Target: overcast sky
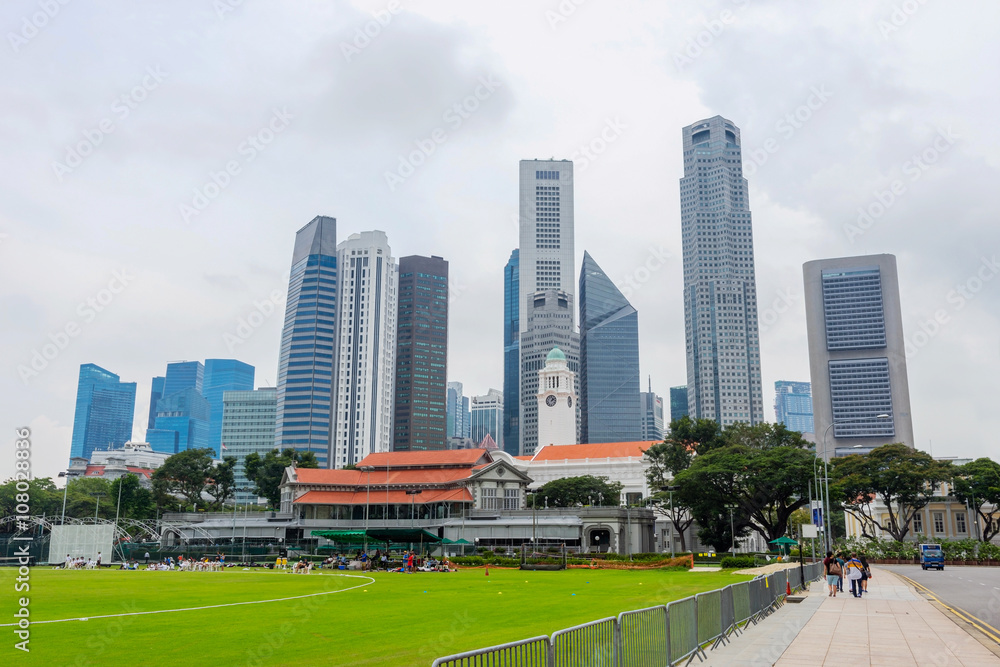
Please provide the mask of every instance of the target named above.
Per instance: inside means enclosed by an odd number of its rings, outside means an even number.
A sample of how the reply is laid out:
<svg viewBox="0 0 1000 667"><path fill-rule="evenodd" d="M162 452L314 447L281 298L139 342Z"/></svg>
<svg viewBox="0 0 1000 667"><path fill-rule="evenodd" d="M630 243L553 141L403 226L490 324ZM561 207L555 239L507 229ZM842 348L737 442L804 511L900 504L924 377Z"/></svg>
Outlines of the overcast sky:
<svg viewBox="0 0 1000 667"><path fill-rule="evenodd" d="M138 383L134 438L143 438L152 376L164 373L167 361L235 357L256 366L258 386L275 383L281 321L294 232L318 214L337 217L339 240L358 230L384 229L395 256L439 254L451 262L450 380L463 381L467 395L502 387L502 269L517 241L518 159L556 157L576 160L576 272L585 249L628 293L639 313L642 374L661 395L685 381L679 194L682 126L720 113L740 126L754 228L766 416L772 420L775 380L809 380L801 266L815 258L886 252L897 255L916 441L936 455L996 456L1000 366L997 186L1000 168L997 121L1000 5L993 1L942 2L846 0L835 3L752 0L717 1L354 2L166 1L137 3L8 0L0 5L0 138L0 297L2 340L0 479L12 475L14 428L32 428L35 476L54 476L68 461L79 364L95 363ZM278 292L276 314L239 324Z"/></svg>

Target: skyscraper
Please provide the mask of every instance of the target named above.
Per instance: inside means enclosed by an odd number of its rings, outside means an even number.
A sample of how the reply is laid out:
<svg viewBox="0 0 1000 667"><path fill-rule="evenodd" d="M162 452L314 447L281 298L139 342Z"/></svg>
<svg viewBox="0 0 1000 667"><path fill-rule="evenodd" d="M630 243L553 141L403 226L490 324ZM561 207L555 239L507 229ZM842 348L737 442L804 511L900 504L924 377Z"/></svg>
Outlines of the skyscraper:
<svg viewBox="0 0 1000 667"><path fill-rule="evenodd" d="M253 390L255 367L240 361L231 359L206 359L205 366L203 388L202 394L209 403L210 407L208 446L214 450L216 458L221 455L223 408L223 394L227 391L249 391Z"/></svg>
<svg viewBox="0 0 1000 667"><path fill-rule="evenodd" d="M686 386L670 387L670 421L679 419L684 416L689 415L688 406L688 392Z"/></svg>
<svg viewBox="0 0 1000 667"><path fill-rule="evenodd" d="M335 449L332 465L338 467L355 464L369 454L390 451L392 443L393 391L395 369L398 269L384 232L378 230L353 234L337 246L337 259L340 270L338 325L337 381L334 415Z"/></svg>
<svg viewBox="0 0 1000 667"><path fill-rule="evenodd" d="M80 368L70 456L90 458L94 450L121 446L131 439L135 405L136 383L122 383L119 376L94 364L83 364Z"/></svg>
<svg viewBox="0 0 1000 667"><path fill-rule="evenodd" d="M446 449L446 393L448 329L448 262L439 257L408 256L399 259L399 276L395 374L395 392L393 434L393 451Z"/></svg>
<svg viewBox="0 0 1000 667"><path fill-rule="evenodd" d="M203 389L204 365L199 361L182 361L168 363L163 385L163 397L168 396L188 388L192 388L201 393Z"/></svg>
<svg viewBox="0 0 1000 667"><path fill-rule="evenodd" d="M466 430L464 425L465 411L463 396L463 383L451 381L446 384L446 430L448 438L460 438L465 437Z"/></svg>
<svg viewBox="0 0 1000 667"><path fill-rule="evenodd" d="M589 254L585 251L579 281L580 321L580 372L579 377L580 443L634 442L642 439L643 418L640 400L638 320L637 312Z"/></svg>
<svg viewBox="0 0 1000 667"><path fill-rule="evenodd" d="M520 300L519 277L519 249L514 249L504 270L504 378L503 391L504 395L503 438L496 442L508 453L515 456L519 454L519 442L520 383L519 374L520 361L519 352L519 304Z"/></svg>
<svg viewBox="0 0 1000 667"><path fill-rule="evenodd" d="M893 255L883 254L810 261L803 266L805 302L815 429L819 453L834 455L841 447L848 453L860 453L883 444L898 442L914 447L896 260Z"/></svg>
<svg viewBox="0 0 1000 667"><path fill-rule="evenodd" d="M334 434L332 421L334 358L336 352L338 279L336 239L336 219L324 216L318 216L297 232L293 253L278 367L275 445L280 449L291 447L301 451L313 451L321 467L335 467L333 455Z"/></svg>
<svg viewBox="0 0 1000 667"><path fill-rule="evenodd" d="M803 433L814 433L814 426L811 387L809 382L775 381L775 410L776 422L783 424L789 429Z"/></svg>
<svg viewBox="0 0 1000 667"><path fill-rule="evenodd" d="M161 398L157 403L157 413L153 429L147 429L146 440L154 451L171 454L175 454L190 449L201 449L209 447L209 428L211 412L210 404L195 387L187 387Z"/></svg>
<svg viewBox="0 0 1000 667"><path fill-rule="evenodd" d="M570 371L579 373L579 339L576 327L574 296L574 185L573 162L566 160L522 160L519 165L519 201L518 308L520 375L519 453L527 455L534 453L537 443L538 414L537 409L538 375L550 350L558 346L566 356Z"/></svg>
<svg viewBox="0 0 1000 667"><path fill-rule="evenodd" d="M692 417L714 419L724 426L737 422L758 423L763 421L763 409L751 214L748 201L747 182L743 176L740 131L730 120L716 116L682 128L684 175L680 182L688 402Z"/></svg>
<svg viewBox="0 0 1000 667"><path fill-rule="evenodd" d="M253 391L224 391L222 395L223 407L221 437L221 445L225 447L221 452L223 456L234 456L237 460L234 470L237 488L244 488L252 486L245 476L245 458L252 453L258 453L261 457L274 448L274 432L276 423L277 393L275 388L261 388ZM250 502L256 500L256 495L251 492L237 492L236 497L237 502Z"/></svg>
<svg viewBox="0 0 1000 667"><path fill-rule="evenodd" d="M154 428L156 413L156 405L159 399L163 397L163 393L165 377L161 376L157 376L152 378L150 399L147 422L147 428Z"/></svg>
<svg viewBox="0 0 1000 667"><path fill-rule="evenodd" d="M648 392L640 392L640 402L643 416L641 441L662 441L664 437L664 410L663 399L652 391L651 385Z"/></svg>
<svg viewBox="0 0 1000 667"><path fill-rule="evenodd" d="M501 450L503 447L503 432L502 428L504 409L504 396L502 392L492 388L484 395L471 397L470 432L470 438L479 444L489 435Z"/></svg>

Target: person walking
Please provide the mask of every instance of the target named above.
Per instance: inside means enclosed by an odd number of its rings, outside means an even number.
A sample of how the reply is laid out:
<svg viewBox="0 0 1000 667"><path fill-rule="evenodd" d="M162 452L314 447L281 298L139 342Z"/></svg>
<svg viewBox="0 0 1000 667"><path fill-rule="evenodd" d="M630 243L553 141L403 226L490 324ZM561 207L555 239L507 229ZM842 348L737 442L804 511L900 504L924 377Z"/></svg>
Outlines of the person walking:
<svg viewBox="0 0 1000 667"><path fill-rule="evenodd" d="M862 572L862 578L861 582L862 588L862 593L867 593L868 582L872 577L870 568L867 560L865 554L859 552L858 558L863 567Z"/></svg>
<svg viewBox="0 0 1000 667"><path fill-rule="evenodd" d="M861 589L863 565L855 553L852 553L850 559L846 564L846 575L850 583L851 592L853 597L860 598L862 597Z"/></svg>
<svg viewBox="0 0 1000 667"><path fill-rule="evenodd" d="M828 587L828 597L836 597L839 579L842 573L842 569L832 551L828 551L823 562L826 572L826 579Z"/></svg>
<svg viewBox="0 0 1000 667"><path fill-rule="evenodd" d="M839 575L838 584L838 592L844 593L844 579L845 567L847 560L843 552L838 552L835 557L837 560L840 567L841 574Z"/></svg>

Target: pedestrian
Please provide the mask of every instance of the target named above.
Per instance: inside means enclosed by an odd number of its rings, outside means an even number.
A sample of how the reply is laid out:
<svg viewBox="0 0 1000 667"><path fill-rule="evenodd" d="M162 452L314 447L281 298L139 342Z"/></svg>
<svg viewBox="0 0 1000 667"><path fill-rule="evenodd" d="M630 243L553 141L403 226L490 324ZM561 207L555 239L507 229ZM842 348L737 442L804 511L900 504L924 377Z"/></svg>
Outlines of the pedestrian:
<svg viewBox="0 0 1000 667"><path fill-rule="evenodd" d="M867 560L865 554L859 553L858 557L863 566L862 575L862 593L867 593L868 582L872 577L870 568Z"/></svg>
<svg viewBox="0 0 1000 667"><path fill-rule="evenodd" d="M836 597L837 589L840 576L842 572L841 566L835 557L832 551L828 551L823 562L826 570L826 577L828 588L828 597Z"/></svg>
<svg viewBox="0 0 1000 667"><path fill-rule="evenodd" d="M841 573L838 580L838 592L844 592L844 583L843 585L844 578L844 574L846 562L845 554L842 552L837 552L836 558L840 567Z"/></svg>
<svg viewBox="0 0 1000 667"><path fill-rule="evenodd" d="M855 553L852 553L850 559L846 565L846 576L850 583L852 596L858 598L862 598L861 587L863 566Z"/></svg>
<svg viewBox="0 0 1000 667"><path fill-rule="evenodd" d="M148 551L146 551L144 555L145 559L145 563L147 566L148 568L149 563L150 555Z"/></svg>
<svg viewBox="0 0 1000 667"><path fill-rule="evenodd" d="M99 551L96 560L96 568L99 570L101 566L102 558L102 553L100 552Z"/></svg>

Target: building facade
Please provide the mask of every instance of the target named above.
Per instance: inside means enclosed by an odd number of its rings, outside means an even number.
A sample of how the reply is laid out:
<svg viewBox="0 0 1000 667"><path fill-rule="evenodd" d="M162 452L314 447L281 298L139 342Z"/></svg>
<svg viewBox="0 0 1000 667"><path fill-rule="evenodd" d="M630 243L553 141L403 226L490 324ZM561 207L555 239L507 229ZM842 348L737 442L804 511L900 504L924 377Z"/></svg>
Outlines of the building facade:
<svg viewBox="0 0 1000 667"><path fill-rule="evenodd" d="M201 392L193 387L188 387L165 396L157 402L157 410L154 428L146 430L146 440L153 450L161 453L174 454L191 449L200 449L209 448L210 405Z"/></svg>
<svg viewBox="0 0 1000 667"><path fill-rule="evenodd" d="M228 391L253 391L255 370L252 365L233 359L206 359L205 364L203 390L202 394L209 403L210 409L208 439L208 446L213 449L215 458L221 458L221 453L224 401L223 394Z"/></svg>
<svg viewBox="0 0 1000 667"><path fill-rule="evenodd" d="M662 442L664 438L664 412L663 399L652 391L651 385L648 392L640 392L640 399L642 419L642 435L641 440L648 441Z"/></svg>
<svg viewBox="0 0 1000 667"><path fill-rule="evenodd" d="M522 160L519 165L519 220L518 287L520 294L518 317L520 366L519 453L526 455L533 453L538 443L537 378L548 352L557 345L566 354L571 371L579 373L579 338L576 326L575 300L574 179L573 163L568 160Z"/></svg>
<svg viewBox="0 0 1000 667"><path fill-rule="evenodd" d="M446 395L448 328L448 262L439 257L406 256L399 260L399 276L395 371L393 441L393 451L445 449L447 436Z"/></svg>
<svg viewBox="0 0 1000 667"><path fill-rule="evenodd" d="M519 249L514 249L504 270L504 412L502 448L515 457L519 451L520 436L519 431L520 407L520 375L519 336L520 330L519 315L520 311L519 264Z"/></svg>
<svg viewBox="0 0 1000 667"><path fill-rule="evenodd" d="M83 457L88 459L94 450L122 446L131 439L135 405L136 383L122 383L119 376L94 364L82 364L80 369L71 443L71 457Z"/></svg>
<svg viewBox="0 0 1000 667"><path fill-rule="evenodd" d="M580 409L580 443L637 441L642 438L643 418L640 394L638 323L637 312L591 256L585 251L579 281L580 319L580 362L579 385Z"/></svg>
<svg viewBox="0 0 1000 667"><path fill-rule="evenodd" d="M743 176L740 131L730 120L717 116L695 123L682 129L684 174L680 183L688 401L692 417L712 419L725 426L738 422L759 423L764 419L762 393L752 226L746 180Z"/></svg>
<svg viewBox="0 0 1000 667"><path fill-rule="evenodd" d="M673 421L689 415L688 408L688 392L686 386L670 387L670 420Z"/></svg>
<svg viewBox="0 0 1000 667"><path fill-rule="evenodd" d="M863 453L883 444L899 442L914 447L896 260L893 255L884 254L810 261L804 265L805 302L815 431L819 452L831 455L839 448L855 453Z"/></svg>
<svg viewBox="0 0 1000 667"><path fill-rule="evenodd" d="M378 230L353 234L337 246L340 281L338 318L339 324L334 419L335 446L333 463L336 468L355 464L372 453L390 451L392 444L392 427L395 368L398 268L392 256L385 232Z"/></svg>
<svg viewBox="0 0 1000 667"><path fill-rule="evenodd" d="M277 388L261 388L256 390L244 391L225 391L222 396L223 406L221 437L222 456L236 456L236 463L234 469L236 489L248 489L254 485L245 476L245 458L252 453L256 453L262 457L274 449L274 436L277 414ZM256 501L257 497L254 492L237 490L236 499L240 503Z"/></svg>
<svg viewBox="0 0 1000 667"><path fill-rule="evenodd" d="M784 425L791 430L803 433L815 433L814 428L811 387L809 382L775 381L775 408L776 422Z"/></svg>
<svg viewBox="0 0 1000 667"><path fill-rule="evenodd" d="M496 446L503 450L503 435L504 393L491 387L485 395L473 396L470 402L470 438L477 443L482 443L489 436Z"/></svg>
<svg viewBox="0 0 1000 667"><path fill-rule="evenodd" d="M163 393L165 378L162 376L152 377L151 388L151 392L148 413L147 426L148 430L154 428L156 413L156 406L159 399L163 397Z"/></svg>
<svg viewBox="0 0 1000 667"><path fill-rule="evenodd" d="M465 426L465 406L466 402L463 393L464 388L461 382L452 381L447 383L446 387L446 429L448 438L461 438L470 437L465 435L466 431Z"/></svg>
<svg viewBox="0 0 1000 667"><path fill-rule="evenodd" d="M278 365L276 423L274 442L278 449L292 448L314 453L321 467L334 467L334 429L332 412L334 385L337 326L338 272L336 242L336 221L333 217L318 216L297 232L293 251Z"/></svg>
<svg viewBox="0 0 1000 667"><path fill-rule="evenodd" d="M576 444L577 440L577 397L576 374L569 368L566 356L558 347L554 347L547 355L545 365L538 373L537 412L537 437L539 446Z"/></svg>

